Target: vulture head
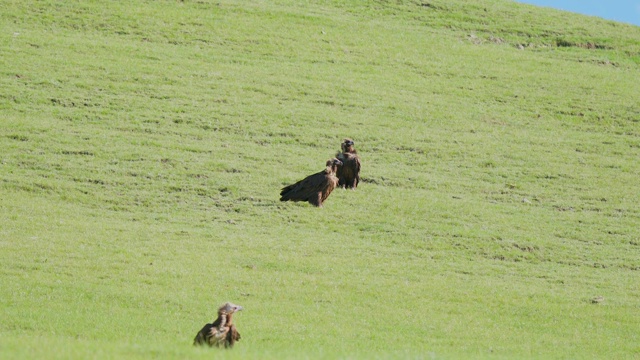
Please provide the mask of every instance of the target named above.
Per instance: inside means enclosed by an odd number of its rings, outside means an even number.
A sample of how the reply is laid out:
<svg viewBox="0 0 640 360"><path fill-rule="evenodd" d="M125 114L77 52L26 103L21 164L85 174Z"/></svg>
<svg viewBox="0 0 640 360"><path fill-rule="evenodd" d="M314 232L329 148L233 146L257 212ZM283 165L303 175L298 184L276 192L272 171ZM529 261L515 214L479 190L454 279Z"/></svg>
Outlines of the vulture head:
<svg viewBox="0 0 640 360"><path fill-rule="evenodd" d="M354 141L348 138L345 138L342 143L341 146L342 151L345 153L355 153L354 142Z"/></svg>
<svg viewBox="0 0 640 360"><path fill-rule="evenodd" d="M342 161L341 161L336 158L332 158L334 159L330 159L326 162L327 172L335 174L338 168L338 167L343 165Z"/></svg>
<svg viewBox="0 0 640 360"><path fill-rule="evenodd" d="M242 311L244 307L228 302L224 304L218 309L218 315L225 315L229 316L238 311Z"/></svg>

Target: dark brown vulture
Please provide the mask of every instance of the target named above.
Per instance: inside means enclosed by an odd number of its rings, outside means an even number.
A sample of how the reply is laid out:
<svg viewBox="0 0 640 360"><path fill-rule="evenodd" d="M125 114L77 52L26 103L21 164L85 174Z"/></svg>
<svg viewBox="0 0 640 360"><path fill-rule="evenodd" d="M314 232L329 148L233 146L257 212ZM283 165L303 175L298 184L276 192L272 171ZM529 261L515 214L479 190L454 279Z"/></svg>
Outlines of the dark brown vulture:
<svg viewBox="0 0 640 360"><path fill-rule="evenodd" d="M218 309L218 318L212 323L207 324L199 331L194 340L194 345L206 345L218 347L231 348L234 346L235 342L241 339L240 335L232 321L232 317L234 313L243 309L244 307L227 302Z"/></svg>
<svg viewBox="0 0 640 360"><path fill-rule="evenodd" d="M359 157L355 149L353 140L347 138L342 142L341 147L342 151L335 156L344 164L338 170L336 174L339 180L338 186L345 188L356 189L360 180L360 171L361 165Z"/></svg>
<svg viewBox="0 0 640 360"><path fill-rule="evenodd" d="M325 170L309 176L304 179L286 187L282 188L280 201L308 201L309 203L318 207L322 207L324 202L335 188L338 184L338 179L335 174L337 170L343 163L339 160L334 158L327 161Z"/></svg>

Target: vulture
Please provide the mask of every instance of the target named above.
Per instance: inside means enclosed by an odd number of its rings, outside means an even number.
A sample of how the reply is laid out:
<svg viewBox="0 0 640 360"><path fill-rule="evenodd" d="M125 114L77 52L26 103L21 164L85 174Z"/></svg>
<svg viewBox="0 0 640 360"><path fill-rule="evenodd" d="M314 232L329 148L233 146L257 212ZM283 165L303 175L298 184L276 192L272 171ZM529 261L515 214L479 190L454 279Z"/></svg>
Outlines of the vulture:
<svg viewBox="0 0 640 360"><path fill-rule="evenodd" d="M355 149L353 140L346 138L341 145L342 152L340 152L335 156L344 164L337 171L336 175L339 180L338 186L344 188L356 189L360 180L360 174L359 176L361 165L360 160Z"/></svg>
<svg viewBox="0 0 640 360"><path fill-rule="evenodd" d="M227 302L218 309L218 316L216 320L211 323L206 324L197 334L194 340L194 345L205 345L218 347L231 348L234 346L235 342L241 339L240 335L232 321L232 317L235 312L243 310L243 307L229 302Z"/></svg>
<svg viewBox="0 0 640 360"><path fill-rule="evenodd" d="M324 202L335 188L338 184L338 179L335 174L337 170L343 163L334 157L326 162L326 169L315 174L309 176L304 179L283 188L280 193L281 196L280 201L307 201L311 204L318 207L322 207Z"/></svg>

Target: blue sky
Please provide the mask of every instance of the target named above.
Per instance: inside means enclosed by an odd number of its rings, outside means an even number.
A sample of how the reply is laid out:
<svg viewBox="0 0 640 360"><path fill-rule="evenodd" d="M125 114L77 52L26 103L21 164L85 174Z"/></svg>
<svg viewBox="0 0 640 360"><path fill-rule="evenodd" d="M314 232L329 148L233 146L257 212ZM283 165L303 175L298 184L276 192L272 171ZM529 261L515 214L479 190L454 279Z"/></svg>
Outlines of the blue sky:
<svg viewBox="0 0 640 360"><path fill-rule="evenodd" d="M518 2L553 8L589 15L596 16L607 19L636 25L640 27L640 0L517 0Z"/></svg>

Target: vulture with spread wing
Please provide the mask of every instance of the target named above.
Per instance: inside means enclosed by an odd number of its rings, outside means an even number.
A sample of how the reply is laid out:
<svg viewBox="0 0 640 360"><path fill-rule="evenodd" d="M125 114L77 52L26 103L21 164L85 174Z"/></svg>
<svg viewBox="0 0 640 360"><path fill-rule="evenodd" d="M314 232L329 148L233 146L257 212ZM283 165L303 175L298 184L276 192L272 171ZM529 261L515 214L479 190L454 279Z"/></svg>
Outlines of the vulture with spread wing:
<svg viewBox="0 0 640 360"><path fill-rule="evenodd" d="M343 164L337 171L336 175L339 180L338 186L345 188L356 189L360 180L360 171L361 165L359 157L355 149L353 140L346 138L341 145L342 152L339 152L336 156Z"/></svg>
<svg viewBox="0 0 640 360"><path fill-rule="evenodd" d="M240 335L232 321L232 317L234 313L243 309L244 307L227 302L218 309L218 318L212 323L207 324L199 331L194 340L194 345L206 345L218 347L230 348L234 346L235 342L241 339Z"/></svg>
<svg viewBox="0 0 640 360"><path fill-rule="evenodd" d="M318 207L322 207L324 202L335 188L338 184L338 179L335 174L337 170L343 163L339 160L334 158L327 161L325 170L309 176L304 179L286 187L282 188L280 201L308 201L309 203Z"/></svg>

